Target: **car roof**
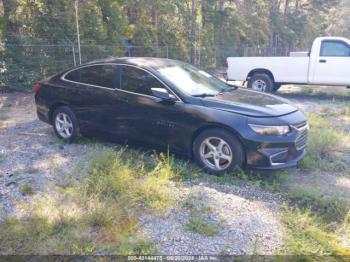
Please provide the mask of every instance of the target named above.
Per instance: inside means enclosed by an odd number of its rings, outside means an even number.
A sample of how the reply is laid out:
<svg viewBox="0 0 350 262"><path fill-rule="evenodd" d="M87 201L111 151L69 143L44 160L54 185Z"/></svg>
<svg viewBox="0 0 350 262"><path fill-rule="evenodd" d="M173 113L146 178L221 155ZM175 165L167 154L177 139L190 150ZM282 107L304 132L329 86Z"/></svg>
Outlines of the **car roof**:
<svg viewBox="0 0 350 262"><path fill-rule="evenodd" d="M90 64L109 63L113 63L128 64L137 66L141 67L145 67L155 69L162 67L167 67L182 63L182 62L175 60L165 58L145 57L123 57L119 58L111 57L110 58L102 59L91 61L85 64Z"/></svg>

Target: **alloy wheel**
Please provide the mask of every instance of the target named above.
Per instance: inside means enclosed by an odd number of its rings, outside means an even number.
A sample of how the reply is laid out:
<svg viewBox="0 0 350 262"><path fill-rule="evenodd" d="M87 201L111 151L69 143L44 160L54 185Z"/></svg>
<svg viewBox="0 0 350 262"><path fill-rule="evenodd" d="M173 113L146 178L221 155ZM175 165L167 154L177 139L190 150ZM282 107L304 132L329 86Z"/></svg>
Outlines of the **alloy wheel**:
<svg viewBox="0 0 350 262"><path fill-rule="evenodd" d="M64 113L58 113L55 120L55 126L58 133L61 137L67 139L71 137L73 133L73 125L72 121L68 115Z"/></svg>
<svg viewBox="0 0 350 262"><path fill-rule="evenodd" d="M232 151L228 143L224 140L218 137L209 137L202 142L200 146L200 156L204 164L210 168L218 171L223 170L230 166L232 161L233 157Z"/></svg>

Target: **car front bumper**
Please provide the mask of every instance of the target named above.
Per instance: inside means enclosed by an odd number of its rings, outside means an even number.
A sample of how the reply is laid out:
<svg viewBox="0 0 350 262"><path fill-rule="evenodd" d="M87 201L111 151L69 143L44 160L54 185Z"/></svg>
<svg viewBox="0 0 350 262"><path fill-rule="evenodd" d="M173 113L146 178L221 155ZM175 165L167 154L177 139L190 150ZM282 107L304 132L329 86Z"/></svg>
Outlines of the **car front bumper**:
<svg viewBox="0 0 350 262"><path fill-rule="evenodd" d="M288 148L283 149L279 147L278 149L266 150L263 152L260 151L254 154L251 154L247 162L247 166L254 169L269 170L275 170L287 168L296 166L301 159L306 155L307 149L305 148L299 151L291 150ZM253 159L255 161L250 161Z"/></svg>
<svg viewBox="0 0 350 262"><path fill-rule="evenodd" d="M305 156L307 149L308 125L305 120L289 126L292 128L291 133L285 136L271 136L269 137L256 135L251 137L250 141L246 141L246 161L247 167L255 169L273 170L296 166L301 159Z"/></svg>

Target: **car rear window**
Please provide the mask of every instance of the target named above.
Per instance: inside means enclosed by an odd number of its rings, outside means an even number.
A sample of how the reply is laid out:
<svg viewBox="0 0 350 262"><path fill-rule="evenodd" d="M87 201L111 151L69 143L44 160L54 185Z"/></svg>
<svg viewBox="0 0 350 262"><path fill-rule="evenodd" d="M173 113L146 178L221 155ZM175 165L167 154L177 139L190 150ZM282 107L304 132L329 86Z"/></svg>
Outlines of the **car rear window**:
<svg viewBox="0 0 350 262"><path fill-rule="evenodd" d="M117 74L116 65L95 65L93 66L89 66L77 69L68 73L65 77L66 80L77 82L79 83L92 85L101 87L112 88L116 88L117 78Z"/></svg>

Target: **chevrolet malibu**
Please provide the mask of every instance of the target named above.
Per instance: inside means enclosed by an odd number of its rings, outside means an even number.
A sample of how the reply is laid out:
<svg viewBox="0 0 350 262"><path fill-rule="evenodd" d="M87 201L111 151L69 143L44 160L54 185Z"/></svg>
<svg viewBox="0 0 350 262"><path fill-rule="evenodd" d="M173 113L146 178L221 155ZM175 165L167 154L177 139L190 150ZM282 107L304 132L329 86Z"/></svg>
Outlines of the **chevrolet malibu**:
<svg viewBox="0 0 350 262"><path fill-rule="evenodd" d="M303 114L286 100L274 96L229 85L208 73L186 63L174 60L155 58L113 58L91 62L71 69L39 82L35 86L35 100L39 119L52 125L57 137L72 142L81 134L102 134L107 137L116 138L120 141L132 141L159 149L163 149L195 159L199 166L208 172L220 175L231 171L237 167L245 167L257 169L276 169L294 166L305 154L307 142L307 122Z"/></svg>

